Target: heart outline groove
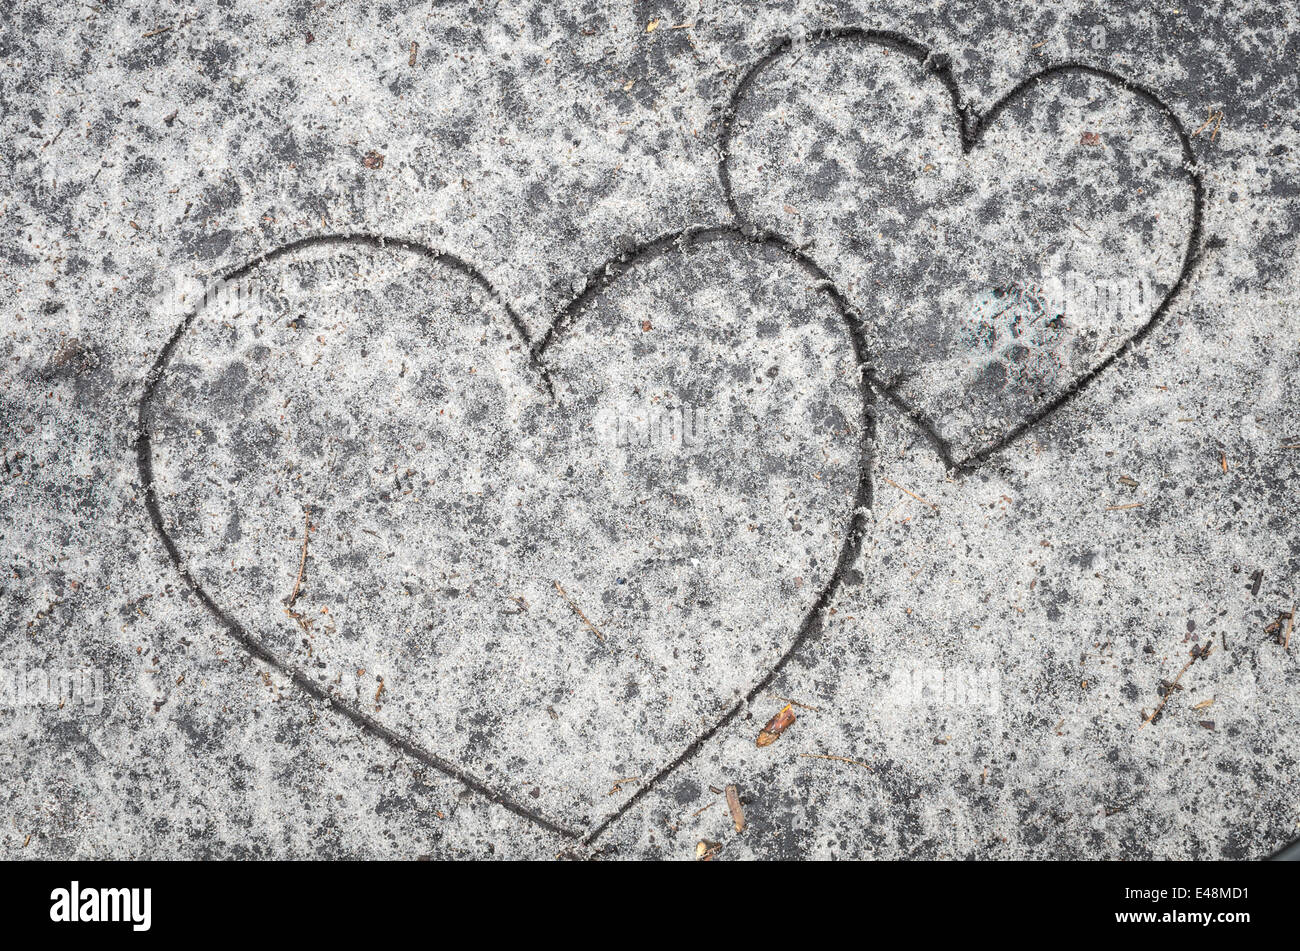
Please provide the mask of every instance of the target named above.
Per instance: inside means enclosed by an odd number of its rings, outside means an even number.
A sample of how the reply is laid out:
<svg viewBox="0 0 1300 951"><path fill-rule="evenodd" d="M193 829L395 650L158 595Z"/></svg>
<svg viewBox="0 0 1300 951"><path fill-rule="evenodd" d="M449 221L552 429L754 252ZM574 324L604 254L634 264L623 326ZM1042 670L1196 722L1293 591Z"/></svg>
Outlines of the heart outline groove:
<svg viewBox="0 0 1300 951"><path fill-rule="evenodd" d="M587 846L669 775L695 755L708 740L734 720L758 694L767 688L820 625L821 615L859 555L872 499L871 448L874 443L874 393L866 382L869 370L861 325L852 319L840 292L817 265L780 237L748 234L728 225L677 230L640 244L591 271L584 289L565 306L540 337L534 342L516 313L479 270L459 256L438 250L414 239L357 233L310 236L281 245L225 274L213 286L237 283L259 267L302 250L324 247L363 247L382 250L394 249L448 266L480 287L506 312L513 334L527 347L529 368L536 372L553 402L555 391L543 357L600 293L634 268L673 252L714 243L738 243L771 249L791 260L809 279L817 294L827 299L851 341L857 374L855 392L862 406L856 452L857 479L847 528L830 576L801 619L793 637L775 661L716 719L614 809L585 831L572 828L497 788L493 784L365 712L359 705L330 692L234 617L190 570L186 558L165 524L154 476L153 431L156 399L174 351L205 310L206 299L190 311L169 337L148 372L138 408L136 445L137 467L149 519L175 568L203 606L251 656L273 668L298 688L390 746L457 781L496 804L550 832Z"/></svg>
<svg viewBox="0 0 1300 951"><path fill-rule="evenodd" d="M280 245L215 279L214 284L237 282L259 267L299 250L322 247L397 249L454 269L484 290L506 312L513 333L526 348L530 368L538 374L553 402L554 389L544 358L550 347L600 293L633 268L673 251L708 242L740 242L776 250L794 263L829 301L848 334L858 372L857 391L861 404L854 503L832 573L802 618L789 645L740 698L614 809L586 830L573 828L549 817L363 711L359 705L335 695L269 646L219 604L192 572L165 525L155 485L153 461L154 404L170 360L183 337L204 310L203 302L190 311L173 331L148 370L137 409L136 460L148 517L171 562L196 598L250 656L281 673L302 692L334 710L367 733L539 827L581 845L589 845L736 718L761 691L766 690L821 625L821 617L860 554L873 494L871 469L877 399L887 399L919 427L951 472L970 472L1061 407L1155 329L1189 281L1201 241L1204 191L1186 130L1172 109L1151 91L1112 72L1080 63L1063 63L1035 73L1015 85L983 113L961 103L959 88L946 61L906 35L856 27L815 32L809 39L867 42L906 52L937 76L949 91L964 153L979 146L982 131L1000 112L1044 78L1065 72L1081 72L1102 78L1145 99L1172 123L1183 149L1185 170L1193 192L1192 221L1178 277L1145 323L1110 354L995 443L962 460L955 460L948 444L929 421L876 376L870 361L862 317L828 273L804 250L776 232L753 226L739 209L730 182L729 150L738 104L761 72L794 47L792 38L782 39L743 75L722 114L718 171L724 199L736 223L682 229L643 242L589 271L582 289L534 340L518 315L479 269L461 257L413 239L362 232L308 236Z"/></svg>
<svg viewBox="0 0 1300 951"><path fill-rule="evenodd" d="M897 381L886 381L872 374L869 383L878 396L887 400L919 429L951 474L959 476L974 471L1075 398L1097 378L1155 331L1189 283L1202 246L1205 188L1188 132L1175 111L1150 89L1108 69L1081 62L1069 61L1051 65L1020 80L982 111L962 101L961 88L952 72L950 59L902 33L858 27L842 27L809 32L805 38L808 45L845 43L871 45L907 55L940 81L948 93L963 156L971 154L984 142L984 133L1002 113L1049 77L1079 75L1096 77L1136 96L1170 123L1181 148L1183 172L1191 192L1191 222L1186 235L1179 272L1151 314L1115 348L1064 386L1060 391L989 444L960 459L954 455L950 441L941 435L935 421L896 391ZM735 197L731 173L732 144L740 104L761 74L795 50L795 37L783 37L744 73L731 95L720 121L718 174L725 203L742 230L755 234L777 236L776 231L756 225ZM862 320L861 311L854 306L852 313Z"/></svg>

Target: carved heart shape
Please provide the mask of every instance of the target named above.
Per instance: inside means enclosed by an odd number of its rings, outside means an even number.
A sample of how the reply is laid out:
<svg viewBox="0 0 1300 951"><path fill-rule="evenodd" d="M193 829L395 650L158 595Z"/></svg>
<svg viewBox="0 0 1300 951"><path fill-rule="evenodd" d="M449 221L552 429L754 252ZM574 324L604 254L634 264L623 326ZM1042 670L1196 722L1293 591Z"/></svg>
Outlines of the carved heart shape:
<svg viewBox="0 0 1300 951"><path fill-rule="evenodd" d="M300 688L384 740L559 834L590 841L765 688L811 631L857 552L871 489L867 464L872 432L861 335L822 271L780 240L715 228L667 236L606 264L537 343L475 267L416 242L359 235L307 239L278 249L226 276L182 323L156 360L141 401L138 459L149 514L178 570L242 646ZM249 688L276 691L275 676Z"/></svg>
<svg viewBox="0 0 1300 951"><path fill-rule="evenodd" d="M1154 330L1188 280L1200 234L1204 194L1188 135L1178 118L1154 93L1104 69L1073 62L1050 67L1018 83L982 114L964 102L946 59L903 35L848 28L815 35L805 44L784 40L744 76L723 119L720 175L729 207L748 230L784 236L824 267L850 302L867 317L873 386L918 423L951 469L973 469L1068 401Z"/></svg>

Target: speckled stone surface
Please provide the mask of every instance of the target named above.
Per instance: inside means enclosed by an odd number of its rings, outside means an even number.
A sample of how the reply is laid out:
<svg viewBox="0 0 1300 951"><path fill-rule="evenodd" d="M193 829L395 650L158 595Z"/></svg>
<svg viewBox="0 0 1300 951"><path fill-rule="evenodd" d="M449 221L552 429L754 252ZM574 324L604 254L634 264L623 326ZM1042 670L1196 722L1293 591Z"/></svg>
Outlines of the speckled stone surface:
<svg viewBox="0 0 1300 951"><path fill-rule="evenodd" d="M1297 176L1300 13L1286 6L894 4L369 4L2 4L0 222L0 556L0 853L5 859L86 857L611 858L745 858L1259 858L1300 836L1300 639L1290 618L1300 597ZM768 746L755 745L761 727L789 703L797 720ZM739 832L722 790L735 785L746 823Z"/></svg>

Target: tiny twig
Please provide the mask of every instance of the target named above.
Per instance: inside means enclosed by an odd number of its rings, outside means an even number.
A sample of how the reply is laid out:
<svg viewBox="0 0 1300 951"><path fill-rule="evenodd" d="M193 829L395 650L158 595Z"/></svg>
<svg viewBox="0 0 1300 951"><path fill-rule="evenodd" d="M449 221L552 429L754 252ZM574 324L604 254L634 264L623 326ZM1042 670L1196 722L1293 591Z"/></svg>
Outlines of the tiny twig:
<svg viewBox="0 0 1300 951"><path fill-rule="evenodd" d="M799 753L800 757L836 761L858 766L871 771L872 767L866 763L841 756L822 754L817 754Z"/></svg>
<svg viewBox="0 0 1300 951"><path fill-rule="evenodd" d="M1181 679L1188 669L1198 660L1209 656L1211 649L1210 643L1208 640L1203 648L1194 649L1190 658L1180 671L1173 681L1168 684L1160 703L1151 715L1145 719L1139 727L1139 731L1157 718L1174 692L1179 686Z"/></svg>
<svg viewBox="0 0 1300 951"><path fill-rule="evenodd" d="M1203 123L1193 132L1191 137L1194 138L1213 124L1214 127L1211 133L1211 141L1216 140L1219 128L1224 116L1221 110L1216 111L1211 106L1207 110L1208 116L1205 122Z"/></svg>
<svg viewBox="0 0 1300 951"><path fill-rule="evenodd" d="M912 491L900 485L887 477L882 477L884 481L888 483L906 494L928 506L937 513L940 508L935 504L929 501Z"/></svg>
<svg viewBox="0 0 1300 951"><path fill-rule="evenodd" d="M786 697L770 693L773 698L790 705L813 712L821 712L819 708L796 701Z"/></svg>
<svg viewBox="0 0 1300 951"><path fill-rule="evenodd" d="M558 582L553 580L553 585L562 598L566 601L577 616L589 630L593 632L602 643L606 639L599 629L590 621L581 609L576 603L565 591Z"/></svg>
<svg viewBox="0 0 1300 951"><path fill-rule="evenodd" d="M642 780L640 776L626 777L615 781L610 789L606 794L608 797L622 791L624 784L638 783Z"/></svg>
<svg viewBox="0 0 1300 951"><path fill-rule="evenodd" d="M287 601L288 606L292 607L298 597L305 572L305 565L308 549L310 526L310 516L309 509L304 509L304 515L305 523L303 540L301 548L300 563L293 590Z"/></svg>
<svg viewBox="0 0 1300 951"><path fill-rule="evenodd" d="M286 614L295 620L306 630L307 624L302 614L294 610L294 605L299 595L305 575L305 567L308 550L309 536L311 528L310 523L310 509L305 506L304 511L305 525L300 557L300 563L292 592L286 600Z"/></svg>

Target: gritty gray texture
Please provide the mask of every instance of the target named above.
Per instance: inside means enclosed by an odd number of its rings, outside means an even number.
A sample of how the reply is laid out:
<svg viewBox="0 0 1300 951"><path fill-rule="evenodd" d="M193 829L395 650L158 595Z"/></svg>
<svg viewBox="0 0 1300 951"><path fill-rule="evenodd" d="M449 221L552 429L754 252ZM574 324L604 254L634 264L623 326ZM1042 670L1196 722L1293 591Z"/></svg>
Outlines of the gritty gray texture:
<svg viewBox="0 0 1300 951"><path fill-rule="evenodd" d="M0 295L0 555L4 656L0 666L0 852L4 857L695 858L699 841L718 843L717 858L1260 858L1300 835L1297 634L1284 646L1300 595L1297 198L1299 13L1293 5L687 4L253 4L4 4L0 51L3 157ZM1073 61L1124 77L1156 98L1092 72L1059 72L1007 104L969 146L941 71L973 117L1038 70ZM102 703L16 693L12 682L40 670L102 677ZM891 32L942 55L831 33L844 27ZM798 720L768 747L754 738L789 700ZM734 783L747 821L738 833L721 790ZM787 36L794 40L736 95L744 76Z"/></svg>

